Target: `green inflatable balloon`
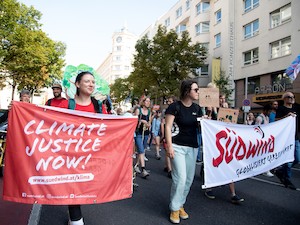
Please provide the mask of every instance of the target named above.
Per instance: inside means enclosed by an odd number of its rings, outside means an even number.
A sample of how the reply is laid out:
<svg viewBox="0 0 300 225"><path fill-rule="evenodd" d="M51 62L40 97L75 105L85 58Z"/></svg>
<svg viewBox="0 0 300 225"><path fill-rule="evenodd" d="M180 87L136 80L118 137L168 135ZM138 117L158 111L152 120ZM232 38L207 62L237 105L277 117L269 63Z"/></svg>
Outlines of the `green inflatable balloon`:
<svg viewBox="0 0 300 225"><path fill-rule="evenodd" d="M68 65L65 70L63 75L63 79L62 83L65 90L66 95L70 98L74 98L76 91L75 81L77 76L80 72L87 71L93 74L95 78L95 82L96 84L93 96L105 96L110 94L110 89L108 83L103 79L100 76L93 68L88 66L89 65L81 64L78 66Z"/></svg>

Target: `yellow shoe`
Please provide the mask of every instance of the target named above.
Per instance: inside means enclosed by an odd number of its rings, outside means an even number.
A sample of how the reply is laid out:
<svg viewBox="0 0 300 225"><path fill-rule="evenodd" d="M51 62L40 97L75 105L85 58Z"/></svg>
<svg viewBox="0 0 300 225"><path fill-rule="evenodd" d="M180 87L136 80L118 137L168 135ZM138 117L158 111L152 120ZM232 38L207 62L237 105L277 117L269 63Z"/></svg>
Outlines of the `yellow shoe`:
<svg viewBox="0 0 300 225"><path fill-rule="evenodd" d="M175 224L179 224L180 220L179 215L179 210L177 211L171 211L170 216L170 221Z"/></svg>
<svg viewBox="0 0 300 225"><path fill-rule="evenodd" d="M181 219L188 219L189 217L189 216L186 212L182 206L179 210L179 215Z"/></svg>

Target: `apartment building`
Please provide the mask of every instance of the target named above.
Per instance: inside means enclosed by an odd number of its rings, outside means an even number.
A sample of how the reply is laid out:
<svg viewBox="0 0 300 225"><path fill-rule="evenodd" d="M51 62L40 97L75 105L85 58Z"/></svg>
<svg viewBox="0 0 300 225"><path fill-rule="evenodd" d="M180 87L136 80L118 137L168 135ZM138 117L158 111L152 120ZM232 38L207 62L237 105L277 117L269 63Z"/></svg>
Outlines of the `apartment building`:
<svg viewBox="0 0 300 225"><path fill-rule="evenodd" d="M149 26L141 36L146 35L150 38L154 36L159 25L165 25L168 30L174 29L179 33L185 30L189 31L193 43L199 42L208 49L208 56L205 67L199 68L197 77L199 85L204 87L218 75L220 68L225 74L229 76L231 83L231 88L235 90L234 99L234 107L240 107L245 98L250 100L252 108L260 107L265 103L271 100L279 100L284 91L289 90L300 93L300 86L297 79L293 82L285 75L284 71L297 56L300 52L300 27L299 19L300 1L296 0L189 0L180 0L167 12L153 24Z"/></svg>
<svg viewBox="0 0 300 225"><path fill-rule="evenodd" d="M120 31L113 33L112 38L112 51L101 64L96 71L105 80L110 84L114 83L115 80L119 78L127 78L133 70L132 66L133 58L135 50L135 45L138 38L137 36L130 32L125 25Z"/></svg>

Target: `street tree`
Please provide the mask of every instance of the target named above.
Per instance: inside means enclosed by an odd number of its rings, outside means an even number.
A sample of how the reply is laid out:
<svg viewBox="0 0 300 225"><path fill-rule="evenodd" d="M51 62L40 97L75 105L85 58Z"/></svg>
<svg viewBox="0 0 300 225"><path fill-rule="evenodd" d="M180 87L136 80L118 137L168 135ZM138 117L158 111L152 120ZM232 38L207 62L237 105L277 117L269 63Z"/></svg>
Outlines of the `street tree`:
<svg viewBox="0 0 300 225"><path fill-rule="evenodd" d="M221 71L220 74L220 76L218 78L214 79L214 82L219 89L220 93L220 94L224 94L228 99L229 103L232 102L232 98L231 100L230 97L234 91L231 87L230 89L230 80L228 76L226 75L225 71Z"/></svg>
<svg viewBox="0 0 300 225"><path fill-rule="evenodd" d="M142 37L135 46L137 54L135 55L133 64L134 70L128 78L128 80L132 86L133 92L136 96L141 96L146 88L150 94L156 98L163 97L170 95L177 95L180 82L188 77L196 75L196 69L200 68L203 65L206 58L206 50L200 43L192 44L191 38L189 37L189 33L185 31L179 34L173 30L168 31L165 27L160 25L155 36L151 40L146 36Z"/></svg>
<svg viewBox="0 0 300 225"><path fill-rule="evenodd" d="M126 98L131 97L131 89L130 84L128 80L128 79L119 78L115 80L114 84L112 84L110 88L111 96L113 96L114 97L116 102L121 102L126 99Z"/></svg>
<svg viewBox="0 0 300 225"><path fill-rule="evenodd" d="M19 89L25 88L33 92L44 87L48 87L54 80L61 79L62 75L62 69L64 65L64 58L66 48L65 44L51 40L41 29L40 19L41 17L41 13L32 7L29 7L14 0L3 0L0 4L0 24L1 28L0 33L1 46L0 49L0 83L5 83L12 86L13 91L12 98L13 98L16 86Z"/></svg>

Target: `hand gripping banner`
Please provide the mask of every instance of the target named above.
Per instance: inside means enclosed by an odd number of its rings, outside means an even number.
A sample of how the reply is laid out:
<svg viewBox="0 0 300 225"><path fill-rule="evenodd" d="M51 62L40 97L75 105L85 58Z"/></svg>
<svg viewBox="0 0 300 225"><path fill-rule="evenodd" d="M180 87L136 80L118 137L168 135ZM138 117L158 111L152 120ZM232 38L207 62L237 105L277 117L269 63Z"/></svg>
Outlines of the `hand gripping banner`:
<svg viewBox="0 0 300 225"><path fill-rule="evenodd" d="M132 167L133 137L137 122L137 117L105 115L45 106L38 106L28 103L14 102L9 114L9 125L7 137L7 145L5 159L5 166L3 200L34 204L32 203L59 205L82 204L90 204L108 202L132 197Z"/></svg>
<svg viewBox="0 0 300 225"><path fill-rule="evenodd" d="M204 173L204 183L203 188L207 188L226 184L248 178L266 172L283 164L294 160L295 138L295 128L296 118L291 116L276 122L264 125L253 125L253 126L228 123L204 119L200 119L201 125L203 145Z"/></svg>

